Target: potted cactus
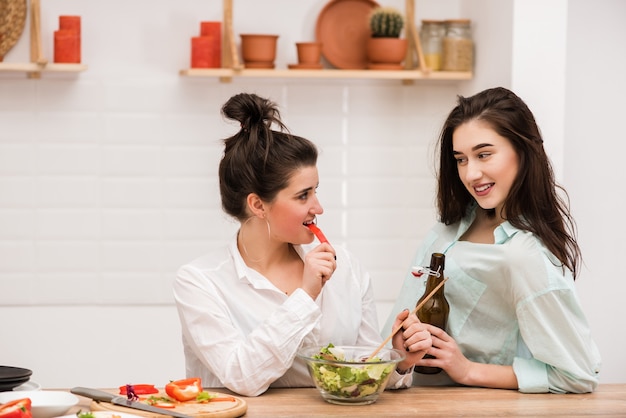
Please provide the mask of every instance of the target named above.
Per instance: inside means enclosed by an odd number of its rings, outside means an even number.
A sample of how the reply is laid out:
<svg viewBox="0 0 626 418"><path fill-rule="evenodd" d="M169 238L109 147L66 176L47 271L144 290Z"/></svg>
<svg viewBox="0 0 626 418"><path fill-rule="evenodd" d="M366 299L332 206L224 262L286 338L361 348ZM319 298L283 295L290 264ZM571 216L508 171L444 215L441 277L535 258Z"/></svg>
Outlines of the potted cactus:
<svg viewBox="0 0 626 418"><path fill-rule="evenodd" d="M404 17L397 9L390 7L376 7L371 13L369 17L369 26L373 37L399 38L404 25Z"/></svg>
<svg viewBox="0 0 626 418"><path fill-rule="evenodd" d="M393 7L378 7L373 10L369 16L369 26L371 34L367 44L368 68L373 69L402 69L402 62L406 56L407 46L407 40L400 37L405 22L403 14Z"/></svg>

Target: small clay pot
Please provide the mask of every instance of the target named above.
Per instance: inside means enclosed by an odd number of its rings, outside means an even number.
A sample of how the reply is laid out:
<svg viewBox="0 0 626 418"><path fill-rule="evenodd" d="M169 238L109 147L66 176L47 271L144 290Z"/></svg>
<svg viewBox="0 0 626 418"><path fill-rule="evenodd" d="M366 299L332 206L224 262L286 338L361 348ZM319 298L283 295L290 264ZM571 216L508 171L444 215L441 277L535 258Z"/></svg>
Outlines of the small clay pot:
<svg viewBox="0 0 626 418"><path fill-rule="evenodd" d="M258 34L241 34L241 48L244 65L249 68L274 68L274 63L276 56L277 43L278 35Z"/></svg>
<svg viewBox="0 0 626 418"><path fill-rule="evenodd" d="M318 42L299 42L301 43L296 43L298 59L299 64L319 64L321 57L321 52L322 44Z"/></svg>
<svg viewBox="0 0 626 418"><path fill-rule="evenodd" d="M407 48L407 40L403 38L369 38L367 41L367 56L370 64L375 64L374 67L381 68L394 69L392 68L400 69L402 68L401 64L405 59Z"/></svg>

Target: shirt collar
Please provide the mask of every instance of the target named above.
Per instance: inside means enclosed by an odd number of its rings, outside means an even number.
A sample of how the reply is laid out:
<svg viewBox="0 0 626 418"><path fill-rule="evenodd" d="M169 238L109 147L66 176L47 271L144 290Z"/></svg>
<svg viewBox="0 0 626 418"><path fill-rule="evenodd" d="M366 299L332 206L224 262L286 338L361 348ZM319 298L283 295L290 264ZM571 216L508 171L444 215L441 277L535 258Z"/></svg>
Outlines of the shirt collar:
<svg viewBox="0 0 626 418"><path fill-rule="evenodd" d="M251 270L245 263L238 248L237 243L237 238L238 234L235 234L228 248L234 263L235 268L237 276L240 280L250 282L254 279L251 277L250 270ZM294 249L303 261L305 256L308 251L300 245L293 245Z"/></svg>
<svg viewBox="0 0 626 418"><path fill-rule="evenodd" d="M494 231L494 244L501 244L509 240L513 236L520 230L512 225L507 221L505 221L497 227Z"/></svg>
<svg viewBox="0 0 626 418"><path fill-rule="evenodd" d="M494 231L494 244L502 244L507 241L520 230L512 225L507 220L496 227ZM467 230L475 219L476 215L477 203L474 202L469 206L467 215L461 220L456 239L458 240Z"/></svg>

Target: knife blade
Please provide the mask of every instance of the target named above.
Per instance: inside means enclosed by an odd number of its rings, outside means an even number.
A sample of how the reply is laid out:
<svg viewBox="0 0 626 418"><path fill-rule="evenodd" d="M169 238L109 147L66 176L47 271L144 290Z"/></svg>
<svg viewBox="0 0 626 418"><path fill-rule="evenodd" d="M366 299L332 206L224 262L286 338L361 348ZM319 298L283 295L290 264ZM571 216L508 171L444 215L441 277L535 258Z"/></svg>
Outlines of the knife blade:
<svg viewBox="0 0 626 418"><path fill-rule="evenodd" d="M82 387L75 387L70 390L71 393L82 396L87 397L99 402L105 402L120 406L131 408L178 418L194 418L189 415L184 414L174 411L153 406L140 402L132 401L123 396L120 396L106 392L94 389Z"/></svg>

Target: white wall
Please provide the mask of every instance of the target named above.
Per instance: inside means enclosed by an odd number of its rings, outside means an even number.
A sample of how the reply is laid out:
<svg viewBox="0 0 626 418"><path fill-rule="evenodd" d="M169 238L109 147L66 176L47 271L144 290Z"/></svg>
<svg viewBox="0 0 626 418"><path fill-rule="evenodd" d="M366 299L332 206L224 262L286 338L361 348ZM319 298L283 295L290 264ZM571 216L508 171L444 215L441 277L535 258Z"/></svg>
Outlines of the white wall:
<svg viewBox="0 0 626 418"><path fill-rule="evenodd" d="M584 262L576 285L603 358L602 382L623 382L626 378L626 361L622 358L626 344L626 333L611 325L625 314L621 296L626 290L626 285L615 272L624 248L621 237L626 236L626 228L613 213L616 209L625 207L624 187L620 180L620 157L626 149L626 136L617 125L624 111L623 97L626 92L626 81L622 75L626 59L619 49L619 40L626 40L626 27L621 23L626 14L626 2L618 0L602 0L595 2L580 0L562 0L547 2L539 0L515 0L512 88L525 99L533 111L544 135L545 146L552 160L557 178L568 190L573 214L577 222ZM599 65L593 64L593 57L601 57Z"/></svg>
<svg viewBox="0 0 626 418"><path fill-rule="evenodd" d="M373 276L381 321L386 317L412 255L425 231L433 222L432 143L457 94L467 94L496 85L510 86L515 79L513 32L517 2L494 0L416 0L416 18L472 17L478 51L475 80L461 83L416 83L410 87L394 81L240 80L225 85L211 79L189 79L178 76L178 70L189 65L189 38L197 32L201 20L221 20L221 2L145 0L140 1L48 0L42 4L44 51L51 58L51 36L59 14L80 14L83 18L83 60L90 69L78 75L44 75L41 80L29 80L22 74L0 73L0 332L0 364L20 365L34 370L33 379L46 387L96 386L115 387L129 382L161 384L184 375L178 320L170 293L176 267L228 239L236 227L220 211L215 169L222 150L218 140L234 131L219 115L219 108L230 95L250 90L277 100L292 131L315 141L321 147L319 193L326 210L320 222L335 245L346 245L363 260ZM280 32L278 67L295 61L295 42L314 38L314 20L326 1L235 0L235 32ZM602 382L624 381L625 360L615 355L626 348L624 340L618 341L599 310L606 304L594 296L598 271L618 295L625 288L599 263L602 254L588 243L587 271L580 280L581 295L603 352L608 352ZM565 120L544 120L543 132L565 130L565 144L555 151L565 166L595 153L582 146L598 127L599 108L615 112L619 105L608 90L594 105L595 118L579 117L586 109L566 107ZM590 170L581 182L566 168L565 182L570 189L583 239L592 236L594 208L584 195L593 184L598 194L619 190L616 177L600 180L601 171ZM587 4L580 0L570 5L568 40L588 33ZM583 84L589 89L584 99L597 98L594 79L579 70L568 73L566 99ZM28 38L26 34L5 61L28 61ZM598 1L593 8L619 17L621 2ZM568 43L568 69L579 66L578 49ZM607 248L618 249L617 234L608 237ZM604 163L602 158L588 159L586 167ZM403 8L403 0L384 2ZM533 96L544 86L524 91ZM592 33L602 35L603 22ZM610 149L616 157L619 140Z"/></svg>
<svg viewBox="0 0 626 418"><path fill-rule="evenodd" d="M626 87L623 71L626 66L626 58L618 44L626 39L626 26L622 23L626 13L626 2L619 0L603 0L592 2L581 0L569 0L568 16L567 70L565 104L565 184L569 191L578 225L581 246L585 263L577 287L603 357L603 380L626 382L626 332L621 324L625 314L624 295L626 291L626 283L621 272L624 258L626 225L621 219L626 203L624 180L624 163L622 157L626 151L626 135L623 129ZM598 65L591 64L593 57L602 57Z"/></svg>

